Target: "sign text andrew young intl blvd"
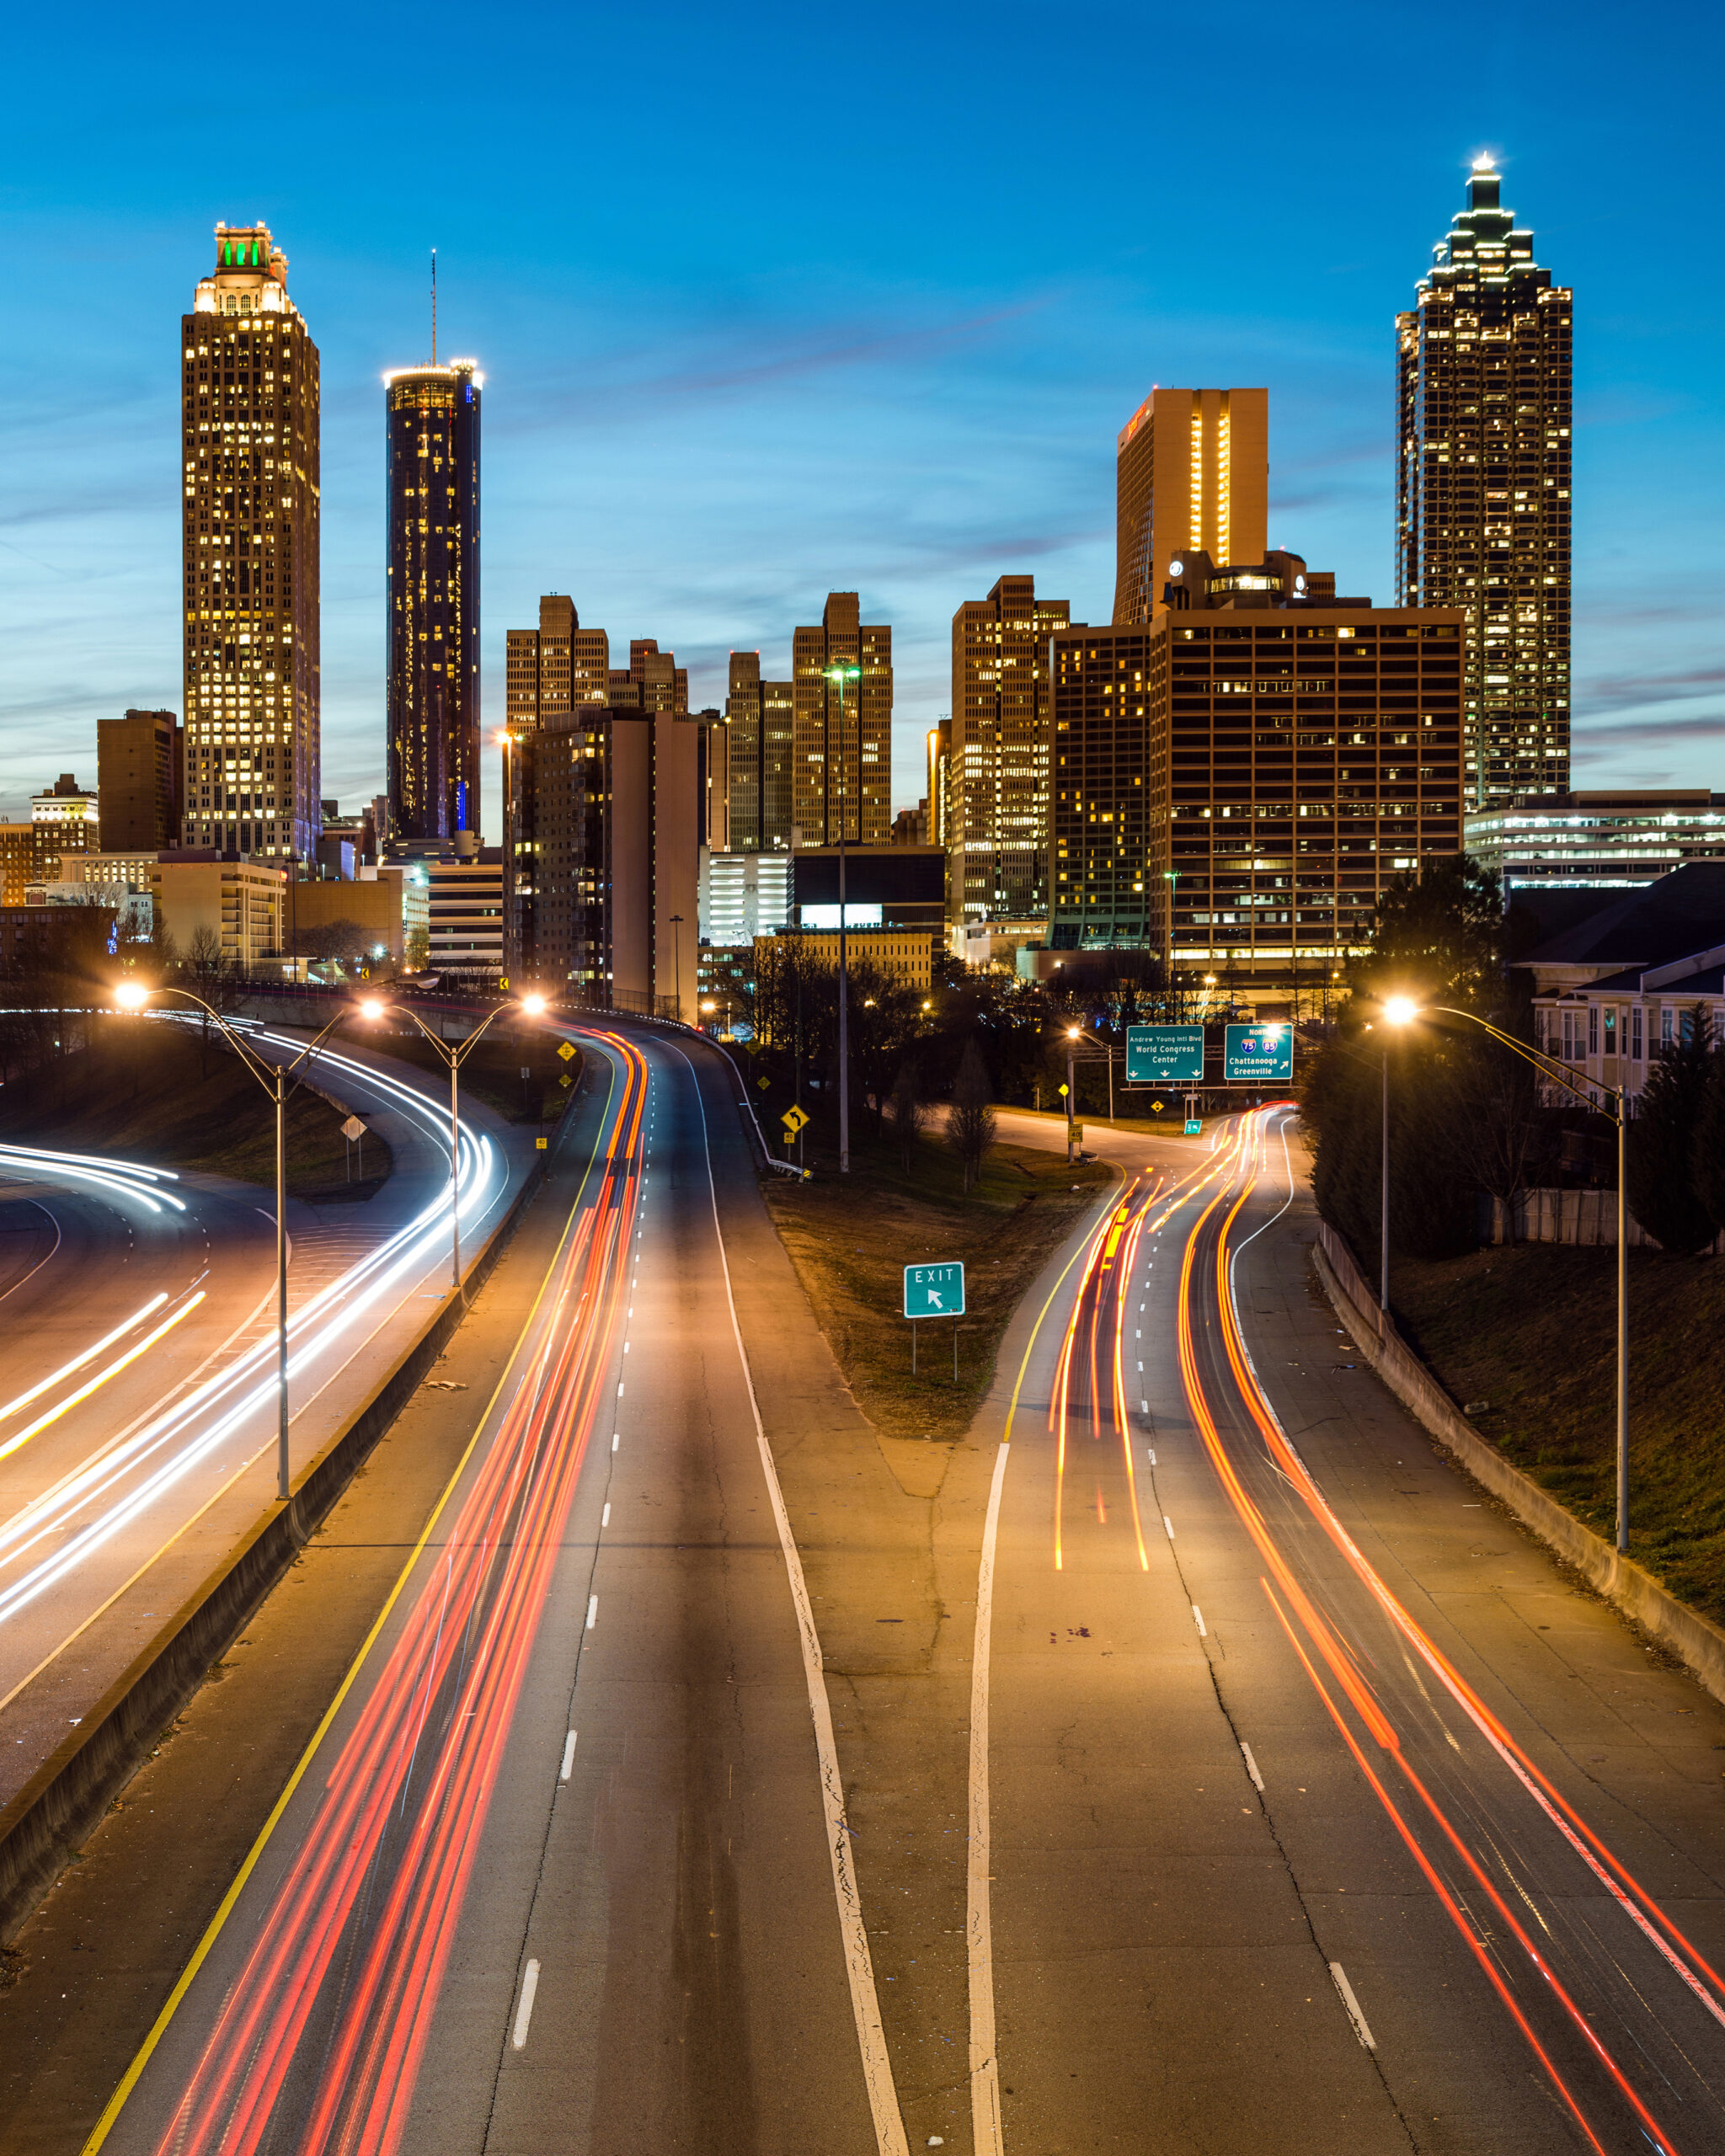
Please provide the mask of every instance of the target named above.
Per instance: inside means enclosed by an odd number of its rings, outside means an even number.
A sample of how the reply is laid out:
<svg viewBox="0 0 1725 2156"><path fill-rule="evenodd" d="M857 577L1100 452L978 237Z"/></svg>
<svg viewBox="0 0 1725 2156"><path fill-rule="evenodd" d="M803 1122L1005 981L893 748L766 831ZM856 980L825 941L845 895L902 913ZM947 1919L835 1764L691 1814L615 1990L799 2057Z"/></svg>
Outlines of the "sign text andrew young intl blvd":
<svg viewBox="0 0 1725 2156"><path fill-rule="evenodd" d="M1126 1084L1130 1085L1162 1084L1202 1084L1204 1077L1204 1027L1200 1024L1144 1024L1126 1027Z"/></svg>

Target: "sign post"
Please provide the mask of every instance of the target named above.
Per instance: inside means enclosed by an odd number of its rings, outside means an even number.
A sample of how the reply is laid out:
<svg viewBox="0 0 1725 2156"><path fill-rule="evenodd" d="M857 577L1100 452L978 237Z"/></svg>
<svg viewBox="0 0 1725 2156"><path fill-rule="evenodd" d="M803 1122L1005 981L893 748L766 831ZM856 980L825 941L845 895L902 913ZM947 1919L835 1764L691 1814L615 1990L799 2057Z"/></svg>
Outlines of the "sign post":
<svg viewBox="0 0 1725 2156"><path fill-rule="evenodd" d="M350 1147L356 1140L359 1145L359 1161L360 1179L363 1180L363 1137L366 1126L357 1116L350 1115L341 1126L343 1134ZM348 1179L350 1182L354 1179L352 1156L350 1152L347 1159Z"/></svg>
<svg viewBox="0 0 1725 2156"><path fill-rule="evenodd" d="M921 1319L950 1316L953 1321L953 1382L958 1382L958 1320L965 1313L964 1272L962 1261L905 1266L903 1269L903 1315L912 1323L913 1375L916 1371L916 1323Z"/></svg>

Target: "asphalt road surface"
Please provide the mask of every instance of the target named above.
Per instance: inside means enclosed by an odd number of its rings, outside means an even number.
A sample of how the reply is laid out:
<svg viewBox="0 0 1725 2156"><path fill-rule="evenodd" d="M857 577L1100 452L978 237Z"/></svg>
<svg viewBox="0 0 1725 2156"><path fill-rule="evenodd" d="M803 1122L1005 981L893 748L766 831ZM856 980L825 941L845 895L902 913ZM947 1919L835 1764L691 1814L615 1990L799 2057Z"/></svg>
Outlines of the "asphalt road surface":
<svg viewBox="0 0 1725 2156"><path fill-rule="evenodd" d="M843 1390L752 1190L751 1144L724 1067L647 1032L591 1043L607 1077L468 1344L496 1374L423 1532L377 1554L363 1491L323 1564L387 1564L364 1642L286 1764L248 1787L243 1760L269 1745L268 1686L241 1673L211 1692L23 1945L27 1967L0 2042L31 2066L8 2082L16 2145L154 2151L898 2151L1478 2152L1725 2149L1724 1713L1482 1498L1355 1359L1311 1280L1310 1202L1279 1112L1238 1118L1199 1143L1108 1138L1122 1182L1050 1262L1013 1323L991 1397L967 1444L877 1439ZM207 1822L219 1859L143 1903L173 1951L133 1948L124 1888L154 1878L181 1817ZM286 1589L253 1630L284 1668L296 1614ZM230 1769L257 1822L226 1842L216 1785Z"/></svg>
<svg viewBox="0 0 1725 2156"><path fill-rule="evenodd" d="M1 1147L0 1321L7 1341L0 1388L0 1805L16 1794L269 1502L275 1487L275 1267L273 1192L35 1148ZM396 1340L420 1324L428 1303L448 1291L447 1097L417 1071L334 1044L316 1060L317 1083L391 1140L397 1170L367 1204L289 1208L290 1452L297 1469L338 1428ZM465 1118L463 1223L473 1249L531 1161L484 1114ZM302 1041L268 1027L254 1036L266 1060L293 1055Z"/></svg>

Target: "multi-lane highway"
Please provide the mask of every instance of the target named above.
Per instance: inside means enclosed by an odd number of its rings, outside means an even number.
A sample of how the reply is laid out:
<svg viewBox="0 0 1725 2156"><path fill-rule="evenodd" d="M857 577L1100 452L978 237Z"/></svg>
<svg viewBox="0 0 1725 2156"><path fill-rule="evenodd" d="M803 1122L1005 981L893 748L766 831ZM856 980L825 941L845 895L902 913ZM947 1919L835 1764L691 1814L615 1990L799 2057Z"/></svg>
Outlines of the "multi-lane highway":
<svg viewBox="0 0 1725 2156"><path fill-rule="evenodd" d="M645 1033L584 1036L595 1075L536 1217L476 1313L467 1353L494 1374L435 1504L387 1576L345 1668L233 1843L216 1822L207 1866L173 1838L199 1768L268 1750L277 1701L241 1660L24 1945L9 2080L18 2145L131 2151L901 2150L1236 2152L1725 2150L1725 1714L1481 1499L1354 1360L1309 1276L1310 1203L1280 1111L1237 1118L1200 1145L1108 1137L1122 1178L1026 1300L969 1444L878 1441L842 1388L761 1209L734 1079L706 1051ZM280 1595L249 1630L259 1673L291 1658L304 1608ZM387 1493L359 1493L321 1578L358 1563ZM135 1952L123 1903L128 1866L151 1916L174 1950Z"/></svg>
<svg viewBox="0 0 1725 2156"><path fill-rule="evenodd" d="M0 1805L19 1790L269 1502L275 1484L275 1242L270 1193L99 1158L0 1146L11 1218L23 1225L0 1311L8 1341L0 1415ZM429 1082L382 1059L330 1046L317 1058L315 1081L394 1140L397 1171L369 1204L291 1211L289 1279L291 1447L296 1468L312 1455L352 1407L395 1341L417 1330L430 1297L446 1293L450 1246L447 1105ZM462 1138L462 1224L473 1250L527 1168L488 1117L468 1118ZM263 1027L253 1037L266 1059L291 1059L303 1043Z"/></svg>

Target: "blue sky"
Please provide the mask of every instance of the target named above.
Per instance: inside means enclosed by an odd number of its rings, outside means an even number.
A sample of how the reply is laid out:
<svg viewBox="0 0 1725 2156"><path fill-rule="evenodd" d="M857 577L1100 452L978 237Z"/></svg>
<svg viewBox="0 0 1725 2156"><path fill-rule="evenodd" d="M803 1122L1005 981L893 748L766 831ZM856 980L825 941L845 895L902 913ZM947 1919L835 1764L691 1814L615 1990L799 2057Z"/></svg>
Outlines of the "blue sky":
<svg viewBox="0 0 1725 2156"><path fill-rule="evenodd" d="M774 673L829 588L852 588L896 632L896 800L918 796L923 728L948 707L950 615L1008 570L1103 621L1113 597L1114 435L1152 382L1269 385L1273 540L1383 600L1391 595L1392 328L1482 149L1503 158L1506 198L1576 301L1576 783L1725 784L1721 280L1717 277L1719 15L1684 5L1642 18L1591 4L1448 13L1381 5L1208 13L1112 6L792 9L301 7L272 19L106 6L14 18L0 130L0 802L10 814L63 768L93 781L95 721L130 704L179 707L177 320L212 256L214 221L268 221L323 360L323 792L350 804L382 784L382 370L425 355L427 250L440 249L440 344L484 366L483 643L488 716L501 714L505 630L532 622L542 590L572 592L584 622L674 647L698 702L722 702L727 651L758 647Z"/></svg>

